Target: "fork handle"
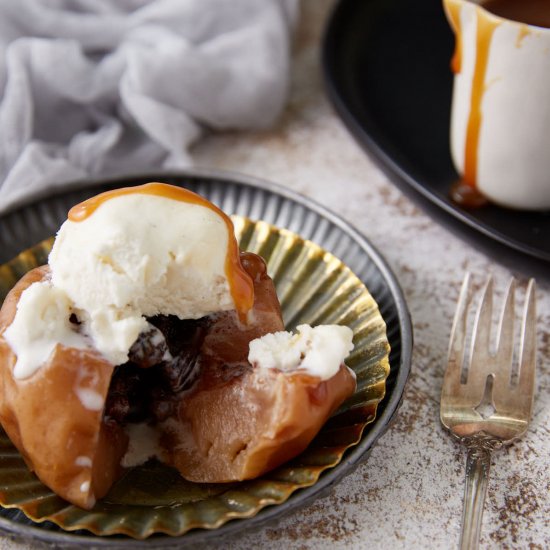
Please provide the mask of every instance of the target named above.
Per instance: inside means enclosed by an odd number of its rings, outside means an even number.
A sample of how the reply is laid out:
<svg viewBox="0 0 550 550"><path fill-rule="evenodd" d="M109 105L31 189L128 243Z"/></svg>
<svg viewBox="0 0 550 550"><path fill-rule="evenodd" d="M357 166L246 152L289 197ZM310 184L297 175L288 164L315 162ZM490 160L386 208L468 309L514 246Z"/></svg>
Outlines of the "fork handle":
<svg viewBox="0 0 550 550"><path fill-rule="evenodd" d="M462 519L462 529L460 545L460 550L475 550L479 547L479 542L484 504L487 490L491 459L491 454L489 449L474 444L468 447L466 466L466 471L463 514Z"/></svg>

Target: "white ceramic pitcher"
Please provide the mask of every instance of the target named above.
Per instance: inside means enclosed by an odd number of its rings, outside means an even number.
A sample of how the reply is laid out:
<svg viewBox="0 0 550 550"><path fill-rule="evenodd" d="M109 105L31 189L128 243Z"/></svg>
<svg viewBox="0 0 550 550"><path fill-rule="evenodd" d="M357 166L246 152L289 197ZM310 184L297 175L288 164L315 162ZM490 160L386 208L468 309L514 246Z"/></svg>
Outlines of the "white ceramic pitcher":
<svg viewBox="0 0 550 550"><path fill-rule="evenodd" d="M550 29L504 19L480 7L481 0L443 0L446 14L456 36L456 46L452 66L455 73L453 94L450 137L452 158L457 170L467 184L474 186L491 201L512 208L535 210L550 210Z"/></svg>

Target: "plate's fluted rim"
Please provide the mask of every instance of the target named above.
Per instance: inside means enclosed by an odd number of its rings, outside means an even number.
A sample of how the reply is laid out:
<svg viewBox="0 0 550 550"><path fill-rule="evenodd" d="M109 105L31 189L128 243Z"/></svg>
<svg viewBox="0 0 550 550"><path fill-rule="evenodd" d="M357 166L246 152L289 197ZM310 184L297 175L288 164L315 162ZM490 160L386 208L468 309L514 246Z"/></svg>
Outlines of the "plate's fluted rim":
<svg viewBox="0 0 550 550"><path fill-rule="evenodd" d="M228 182L234 185L271 193L295 203L327 220L359 245L376 267L389 290L397 315L400 339L400 345L398 365L392 365L392 374L396 375L394 388L379 405L376 420L362 438L361 442L346 453L338 466L325 472L315 484L294 493L285 503L264 508L255 516L244 521L230 521L214 531L201 530L192 531L180 537L154 536L142 541L123 537L98 537L94 535L82 535L59 531L52 531L36 526L18 523L16 519L0 518L0 530L9 536L35 540L44 543L54 543L59 547L85 545L114 548L164 548L209 542L247 530L258 528L305 504L328 490L343 477L351 472L367 455L373 445L385 431L400 405L405 385L410 372L413 337L411 320L403 292L395 275L379 251L351 224L316 201L277 184L237 173L206 169L190 169L183 171L159 171L106 178L91 178L69 182L30 196L13 204L0 215L0 219L38 201L63 195L69 192L101 186L129 185L136 179L153 181L157 180L198 178L220 182ZM359 278L368 286L368 282L356 273ZM309 235L300 235L307 239Z"/></svg>

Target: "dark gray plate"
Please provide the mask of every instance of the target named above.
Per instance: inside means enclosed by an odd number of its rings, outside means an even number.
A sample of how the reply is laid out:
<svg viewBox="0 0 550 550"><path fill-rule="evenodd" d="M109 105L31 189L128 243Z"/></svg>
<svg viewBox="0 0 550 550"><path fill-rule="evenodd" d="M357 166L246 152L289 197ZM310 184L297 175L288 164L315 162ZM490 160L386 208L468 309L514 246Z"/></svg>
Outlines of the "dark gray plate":
<svg viewBox="0 0 550 550"><path fill-rule="evenodd" d="M387 324L387 335L391 346L390 363L391 369L386 384L386 396L379 406L376 420L365 430L361 442L347 452L340 464L324 473L315 485L295 492L284 504L265 508L252 518L232 521L213 531L197 530L180 537L154 536L142 542L122 537L97 537L85 532L65 532L50 523L35 524L17 510L0 509L0 531L14 538L54 543L59 546L87 546L117 548L143 548L191 545L203 543L247 529L257 528L308 502L322 494L365 459L377 439L385 432L401 401L410 369L412 345L412 331L409 313L399 284L385 261L369 241L347 223L333 213L309 199L278 186L241 176L202 171L192 171L184 173L158 173L115 179L71 183L54 192L47 193L15 208L0 218L0 264L9 260L25 249L54 234L66 217L71 206L100 192L119 187L158 181L186 187L208 198L230 214L239 214L255 220L263 220L276 226L288 229L316 243L342 260L363 281L378 304L381 313Z"/></svg>

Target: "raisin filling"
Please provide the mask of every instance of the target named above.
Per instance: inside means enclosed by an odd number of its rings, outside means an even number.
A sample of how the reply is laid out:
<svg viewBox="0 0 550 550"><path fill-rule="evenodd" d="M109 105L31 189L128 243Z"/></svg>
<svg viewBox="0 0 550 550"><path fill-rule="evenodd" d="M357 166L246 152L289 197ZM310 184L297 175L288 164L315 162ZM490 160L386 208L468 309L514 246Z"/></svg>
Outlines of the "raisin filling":
<svg viewBox="0 0 550 550"><path fill-rule="evenodd" d="M151 328L140 335L129 351L129 362L116 367L109 388L104 415L121 424L132 422L155 421L162 421L174 414L180 394L191 387L198 377L200 369L199 355L209 324L209 319L205 317L197 320L181 320L175 316L158 315L147 319Z"/></svg>

